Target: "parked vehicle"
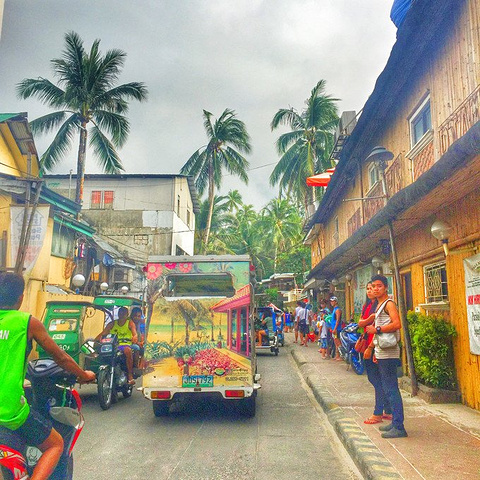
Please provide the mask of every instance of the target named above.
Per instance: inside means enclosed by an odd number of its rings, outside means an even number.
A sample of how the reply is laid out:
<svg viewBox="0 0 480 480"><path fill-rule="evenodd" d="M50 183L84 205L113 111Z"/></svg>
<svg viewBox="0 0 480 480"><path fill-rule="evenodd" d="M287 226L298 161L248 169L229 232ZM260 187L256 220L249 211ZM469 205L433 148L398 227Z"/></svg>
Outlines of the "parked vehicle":
<svg viewBox="0 0 480 480"><path fill-rule="evenodd" d="M358 332L358 324L352 322L340 331L340 337L341 343L339 349L340 355L353 369L358 375L362 375L365 367L364 364L363 356L355 350L355 345L360 335Z"/></svg>
<svg viewBox="0 0 480 480"><path fill-rule="evenodd" d="M116 403L117 399L118 393L122 393L124 398L131 397L133 390L133 386L128 383L128 378L126 360L125 354L118 349L118 339L116 335L109 334L101 339L98 346L94 344L93 348L98 352L98 361L100 364L97 376L97 383L98 397L100 405L103 410L107 410L111 407L112 403Z"/></svg>
<svg viewBox="0 0 480 480"><path fill-rule="evenodd" d="M266 306L268 307L258 307L256 310L256 316L260 322L264 318L267 323L269 334L268 340L264 338L262 342L262 345L256 344L256 350L260 352L265 351L269 351L276 356L279 354L279 346L284 344L284 335L281 321L277 324L277 319L282 318L280 314L281 311L275 307ZM260 328L259 324L256 328Z"/></svg>
<svg viewBox="0 0 480 480"><path fill-rule="evenodd" d="M52 359L38 359L28 363L27 378L31 382L31 387L25 389L28 402L42 415L52 421L53 426L64 439L64 450L60 460L54 472L50 477L51 480L73 480L73 449L85 422L81 412L82 404L79 394L74 388L76 377L64 371ZM0 427L0 470L4 480L28 479L41 455L40 450L33 446L26 445L14 431Z"/></svg>
<svg viewBox="0 0 480 480"><path fill-rule="evenodd" d="M253 293L250 281L250 259L246 256L213 256L169 257L151 257L146 267L149 284L161 293L154 307L152 316L147 321L147 342L145 348L145 370L143 378L143 395L152 402L155 416L167 415L171 404L183 396L189 396L192 401L202 396L212 396L230 402L234 402L245 415L254 417L257 389L261 387L257 382L255 349L252 302Z"/></svg>

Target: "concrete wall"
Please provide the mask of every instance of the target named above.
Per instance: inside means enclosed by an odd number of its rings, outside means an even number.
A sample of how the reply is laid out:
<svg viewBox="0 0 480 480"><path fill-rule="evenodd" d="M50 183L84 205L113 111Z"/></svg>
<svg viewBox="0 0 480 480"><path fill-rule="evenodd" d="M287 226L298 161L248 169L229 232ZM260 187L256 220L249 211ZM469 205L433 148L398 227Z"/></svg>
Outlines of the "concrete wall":
<svg viewBox="0 0 480 480"><path fill-rule="evenodd" d="M146 261L148 255L164 255L175 254L177 244L189 255L193 255L195 220L193 209L193 204L187 179L182 177L132 177L126 176L109 178L102 176L101 178L87 177L84 186L84 202L82 212L83 217L96 228L98 233L121 252L140 263ZM114 191L113 209L91 209L91 201L92 191L109 191ZM48 187L68 197L70 179L53 177L46 180ZM71 183L70 196L74 194L74 178Z"/></svg>

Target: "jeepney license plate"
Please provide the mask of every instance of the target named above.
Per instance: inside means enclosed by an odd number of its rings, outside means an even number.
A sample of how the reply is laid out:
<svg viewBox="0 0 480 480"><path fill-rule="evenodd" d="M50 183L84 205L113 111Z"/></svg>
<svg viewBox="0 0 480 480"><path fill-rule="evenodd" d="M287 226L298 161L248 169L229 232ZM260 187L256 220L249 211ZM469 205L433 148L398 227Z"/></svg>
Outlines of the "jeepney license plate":
<svg viewBox="0 0 480 480"><path fill-rule="evenodd" d="M182 387L213 387L213 375L183 375L182 380Z"/></svg>

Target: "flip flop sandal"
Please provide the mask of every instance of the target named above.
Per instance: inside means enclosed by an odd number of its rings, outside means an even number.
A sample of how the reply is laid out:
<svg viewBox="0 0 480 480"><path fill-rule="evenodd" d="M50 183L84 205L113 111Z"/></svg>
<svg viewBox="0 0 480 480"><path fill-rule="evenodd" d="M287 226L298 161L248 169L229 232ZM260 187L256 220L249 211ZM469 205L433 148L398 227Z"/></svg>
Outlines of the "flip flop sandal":
<svg viewBox="0 0 480 480"><path fill-rule="evenodd" d="M382 423L382 419L378 417L374 416L372 416L370 417L364 421L364 424L372 425L373 424Z"/></svg>
<svg viewBox="0 0 480 480"><path fill-rule="evenodd" d="M391 414L383 414L382 417L382 419L388 420L392 420L393 419L393 415Z"/></svg>

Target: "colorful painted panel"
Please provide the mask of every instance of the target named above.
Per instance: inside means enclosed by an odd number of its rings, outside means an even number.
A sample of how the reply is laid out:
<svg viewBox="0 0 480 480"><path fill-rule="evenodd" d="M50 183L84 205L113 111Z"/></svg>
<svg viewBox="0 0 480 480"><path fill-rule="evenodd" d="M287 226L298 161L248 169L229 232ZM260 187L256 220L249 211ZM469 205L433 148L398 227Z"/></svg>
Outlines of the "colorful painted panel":
<svg viewBox="0 0 480 480"><path fill-rule="evenodd" d="M162 292L155 305L147 333L147 341L145 350L146 368L143 378L143 386L151 388L202 388L228 386L251 386L253 382L251 359L228 348L228 328L229 310L218 311L215 307L221 302L226 302L230 299L237 299L240 289L246 306L250 303L249 288L244 288L249 281L249 262L193 262L189 263L147 264L148 277ZM249 341L247 331L245 341Z"/></svg>

